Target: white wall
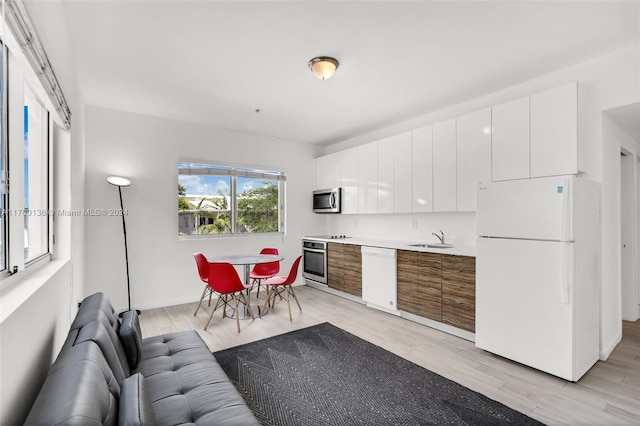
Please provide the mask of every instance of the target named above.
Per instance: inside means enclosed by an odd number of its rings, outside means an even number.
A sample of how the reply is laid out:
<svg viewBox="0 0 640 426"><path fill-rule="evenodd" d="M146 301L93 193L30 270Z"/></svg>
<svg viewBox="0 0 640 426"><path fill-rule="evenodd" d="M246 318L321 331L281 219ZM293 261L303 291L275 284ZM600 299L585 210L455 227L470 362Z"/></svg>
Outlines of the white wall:
<svg viewBox="0 0 640 426"><path fill-rule="evenodd" d="M319 231L322 225L318 217L311 212L310 197L313 186L313 160L317 147L304 144L217 129L210 127L88 106L86 110L86 136L85 209L119 208L118 190L106 182L106 177L113 174L130 177L132 185L123 189L123 203L128 212L126 217L131 285L132 306L141 309L196 301L202 290L192 253L200 251L209 256L243 253L257 253L262 247L276 246L285 257L281 267L287 269L295 257L301 253L301 236ZM179 241L177 231L177 164L179 160L192 160L282 170L287 174L287 236L252 236L186 240ZM116 309L124 309L127 303L123 236L121 217L85 217L85 294L102 291L110 295Z"/></svg>
<svg viewBox="0 0 640 426"><path fill-rule="evenodd" d="M586 154L587 176L602 183L601 276L601 357L606 359L621 337L620 291L619 206L615 194L619 190L620 144L603 139L603 126L602 111L619 106L631 104L640 100L639 68L640 58L638 45L634 45L531 80L498 92L413 118L404 122L334 144L326 148L325 153L329 153L376 140L523 96L574 81L578 82L586 88L592 108L588 115L590 137ZM427 239L432 232L440 229L462 242L475 239L475 215L456 213L447 214L424 213L412 215L332 216L326 218L326 232L363 236L371 234L381 237L408 239ZM418 220L418 229L412 229L414 220Z"/></svg>
<svg viewBox="0 0 640 426"><path fill-rule="evenodd" d="M67 335L71 321L77 310L75 303L81 282L83 242L77 239L84 226L81 222L57 217L52 226L56 236L56 245L51 247L54 261L37 270L32 269L9 278L15 281L11 286L3 287L0 298L0 425L22 424L43 382L50 366L57 355ZM83 193L76 190L82 186L84 163L83 115L79 106L81 97L75 83L68 58L58 56L54 68L73 114L71 130L54 129L52 185L53 208L70 209L83 205ZM65 30L58 9L45 17L58 23L60 29Z"/></svg>
<svg viewBox="0 0 640 426"><path fill-rule="evenodd" d="M2 342L0 349L1 366L0 371L0 424L5 425L22 424L46 376L49 367L55 358L67 335L71 319L76 312L70 304L69 290L70 276L70 267L68 262L61 268L22 303L19 307L0 323L0 335Z"/></svg>
<svg viewBox="0 0 640 426"><path fill-rule="evenodd" d="M632 321L638 320L638 302L637 259L636 262L638 244L637 240L638 212L637 188L638 174L637 165L638 149L638 141L624 130L604 112L603 117L603 141L613 149L618 146L618 153L622 148L629 155L625 157L618 156L617 169L611 174L617 174L618 186L616 193L608 194L609 203L615 203L622 209L616 221L609 223L605 232L613 233L617 240L617 248L619 255L620 263L617 270L621 281L621 319ZM622 169L622 161L626 161L627 169ZM623 250L627 250L627 256L622 255ZM621 248L625 245L625 249Z"/></svg>

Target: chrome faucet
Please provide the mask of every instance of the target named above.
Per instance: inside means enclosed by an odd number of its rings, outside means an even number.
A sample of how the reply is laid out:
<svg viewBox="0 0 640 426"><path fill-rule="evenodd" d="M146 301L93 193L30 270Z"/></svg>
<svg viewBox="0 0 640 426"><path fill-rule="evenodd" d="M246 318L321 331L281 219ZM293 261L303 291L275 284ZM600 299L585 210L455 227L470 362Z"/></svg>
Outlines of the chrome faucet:
<svg viewBox="0 0 640 426"><path fill-rule="evenodd" d="M440 230L440 235L439 235L436 233L432 233L432 235L434 235L439 239L441 244L445 244L445 236L442 230Z"/></svg>

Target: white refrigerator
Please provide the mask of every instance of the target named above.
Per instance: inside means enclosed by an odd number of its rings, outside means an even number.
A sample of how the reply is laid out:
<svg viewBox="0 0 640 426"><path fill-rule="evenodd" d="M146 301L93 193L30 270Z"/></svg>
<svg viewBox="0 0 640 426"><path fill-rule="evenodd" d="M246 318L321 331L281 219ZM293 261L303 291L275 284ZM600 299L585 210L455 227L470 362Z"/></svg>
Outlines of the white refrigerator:
<svg viewBox="0 0 640 426"><path fill-rule="evenodd" d="M599 184L573 175L478 184L477 197L476 324L476 347L571 381L578 381L599 358L599 260L600 204Z"/></svg>

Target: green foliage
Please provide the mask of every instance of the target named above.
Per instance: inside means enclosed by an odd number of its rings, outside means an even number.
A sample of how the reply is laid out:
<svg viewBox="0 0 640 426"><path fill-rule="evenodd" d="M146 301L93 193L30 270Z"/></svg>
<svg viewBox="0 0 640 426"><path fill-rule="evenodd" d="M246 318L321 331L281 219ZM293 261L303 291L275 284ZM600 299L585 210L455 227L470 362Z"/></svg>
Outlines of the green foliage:
<svg viewBox="0 0 640 426"><path fill-rule="evenodd" d="M193 205L185 198L186 192L185 194L186 189L184 185L178 184L178 211L184 211L193 210Z"/></svg>
<svg viewBox="0 0 640 426"><path fill-rule="evenodd" d="M264 186L250 190L246 190L238 197L238 223L241 232L253 232L257 233L264 232L278 232L278 187L276 183L272 182L263 182Z"/></svg>
<svg viewBox="0 0 640 426"><path fill-rule="evenodd" d="M178 197L178 211L184 211L193 210L194 207L186 198L182 197Z"/></svg>

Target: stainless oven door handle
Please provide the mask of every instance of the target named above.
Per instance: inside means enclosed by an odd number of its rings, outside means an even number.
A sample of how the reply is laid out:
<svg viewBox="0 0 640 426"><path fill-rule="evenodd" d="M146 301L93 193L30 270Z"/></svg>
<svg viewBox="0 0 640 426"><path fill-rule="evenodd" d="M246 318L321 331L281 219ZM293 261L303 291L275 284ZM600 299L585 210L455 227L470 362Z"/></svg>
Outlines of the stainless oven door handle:
<svg viewBox="0 0 640 426"><path fill-rule="evenodd" d="M315 249L303 248L303 251L305 251L317 253L326 253L326 250L324 249Z"/></svg>

